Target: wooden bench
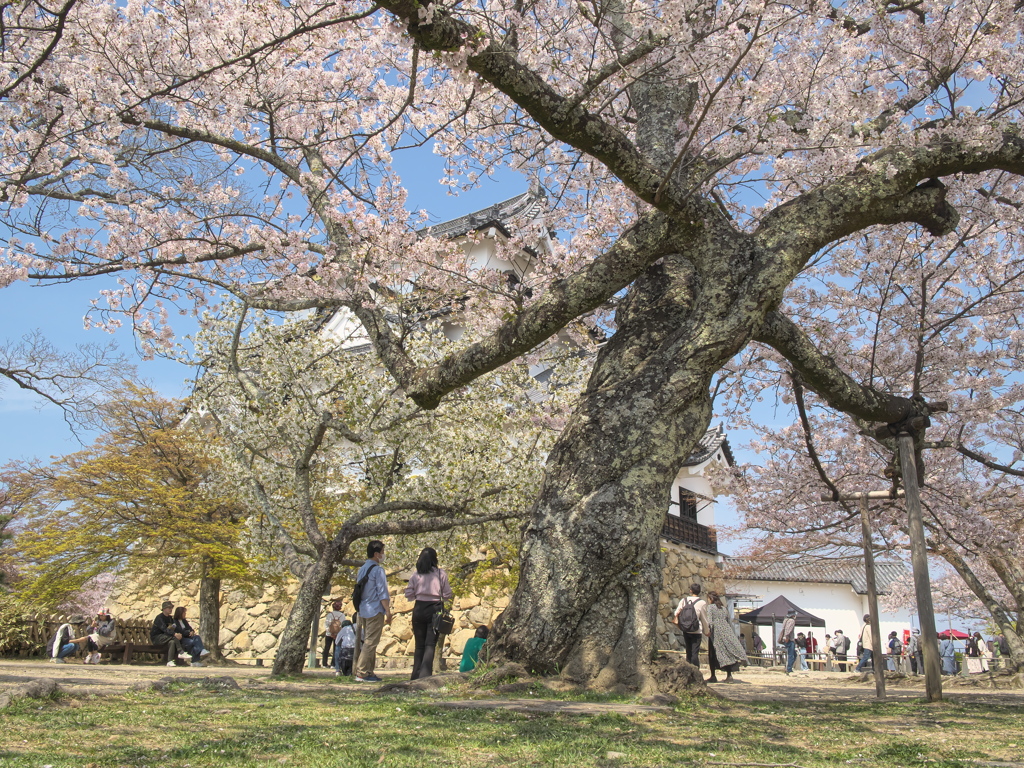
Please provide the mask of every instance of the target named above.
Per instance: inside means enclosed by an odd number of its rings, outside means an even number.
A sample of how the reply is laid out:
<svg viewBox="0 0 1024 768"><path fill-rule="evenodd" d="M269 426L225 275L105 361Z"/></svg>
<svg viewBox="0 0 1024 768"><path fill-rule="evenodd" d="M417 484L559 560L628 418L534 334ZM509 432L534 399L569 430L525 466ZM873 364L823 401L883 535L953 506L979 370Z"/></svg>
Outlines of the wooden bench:
<svg viewBox="0 0 1024 768"><path fill-rule="evenodd" d="M110 654L113 659L117 654L121 654L121 663L128 664L132 662L134 654L146 653L153 654L160 654L162 659L166 661L169 647L169 643L159 644L144 644L138 643L126 642L109 644L98 649L101 654Z"/></svg>

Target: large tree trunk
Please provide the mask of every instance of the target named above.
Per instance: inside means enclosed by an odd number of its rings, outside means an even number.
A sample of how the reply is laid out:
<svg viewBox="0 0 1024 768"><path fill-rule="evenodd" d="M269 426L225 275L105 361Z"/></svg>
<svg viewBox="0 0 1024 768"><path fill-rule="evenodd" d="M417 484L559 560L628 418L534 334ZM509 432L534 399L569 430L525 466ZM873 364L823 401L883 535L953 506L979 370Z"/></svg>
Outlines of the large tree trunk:
<svg viewBox="0 0 1024 768"><path fill-rule="evenodd" d="M221 579L207 576L208 568L204 562L203 575L200 580L199 603L199 619L200 635L206 648L209 652L209 660L222 661L223 657L219 644L220 624L220 601Z"/></svg>
<svg viewBox="0 0 1024 768"><path fill-rule="evenodd" d="M297 594L284 631L281 636L272 672L272 676L285 675L297 675L302 673L307 655L311 623L320 610L322 596L329 586L335 571L339 548L335 543L329 543L315 562L308 566Z"/></svg>
<svg viewBox="0 0 1024 768"><path fill-rule="evenodd" d="M682 257L668 256L636 283L618 313L618 330L601 352L580 403L549 457L543 487L523 536L520 583L497 631L496 651L537 671L553 672L598 689L620 684L650 692L655 686L648 672L655 641L657 604L662 578L658 559L659 537L676 473L709 424L713 408L708 387L713 376L749 339L747 328L756 323L757 311L740 323L730 323L727 297L703 290L692 268Z"/></svg>

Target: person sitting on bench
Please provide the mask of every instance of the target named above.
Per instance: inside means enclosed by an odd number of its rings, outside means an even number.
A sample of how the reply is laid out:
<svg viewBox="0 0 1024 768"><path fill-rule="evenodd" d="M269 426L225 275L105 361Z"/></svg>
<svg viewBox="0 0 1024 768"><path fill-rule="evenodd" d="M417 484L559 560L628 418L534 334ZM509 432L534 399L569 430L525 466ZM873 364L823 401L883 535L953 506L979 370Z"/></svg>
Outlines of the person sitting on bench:
<svg viewBox="0 0 1024 768"><path fill-rule="evenodd" d="M162 605L161 613L155 617L150 633L151 642L155 645L168 644L167 666L176 666L175 659L186 660L191 658L182 645L182 634L176 631L172 614L174 603L166 600Z"/></svg>
<svg viewBox="0 0 1024 768"><path fill-rule="evenodd" d="M101 609L89 627L90 651L84 663L100 664L102 650L105 646L116 644L117 640L117 632L116 623L107 609Z"/></svg>
<svg viewBox="0 0 1024 768"><path fill-rule="evenodd" d="M204 646L202 639L189 623L186 617L187 611L185 606L176 607L173 614L175 631L181 636L181 643L183 647L191 656L191 666L204 667L201 659L210 653Z"/></svg>

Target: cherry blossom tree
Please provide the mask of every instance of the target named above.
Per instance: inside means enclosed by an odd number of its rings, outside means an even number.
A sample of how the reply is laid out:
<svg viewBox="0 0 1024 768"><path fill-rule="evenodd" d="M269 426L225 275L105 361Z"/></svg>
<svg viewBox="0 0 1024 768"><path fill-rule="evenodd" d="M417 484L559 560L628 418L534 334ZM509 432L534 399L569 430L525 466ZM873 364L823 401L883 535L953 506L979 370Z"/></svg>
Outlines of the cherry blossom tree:
<svg viewBox="0 0 1024 768"><path fill-rule="evenodd" d="M963 227L948 245L909 238L863 238L861 245L873 256L870 268L844 274L824 265L808 270L806 283L797 291L815 342L859 380L926 400L948 400L951 412L936 417L918 443L922 471L922 499L929 552L945 561L961 581L947 610L963 616L969 607L982 606L1009 641L1015 664L1024 663L1024 640L1017 622L1024 604L1018 555L1024 530L1018 504L1021 487L1023 381L1019 378L1022 351L1018 312L1024 292L1024 261L1003 240L996 227ZM735 407L743 413L766 385L780 386L785 395L781 411L795 420L788 428L768 430L752 421L748 424L760 433L754 446L764 459L763 465L740 470L736 498L750 528L774 533L755 547L762 556L784 552L845 554L861 545L858 508L821 499L847 492L898 489L900 473L892 439L875 440L871 423L842 415L805 390L804 374L774 351L751 346L746 359L733 366ZM881 503L872 512L879 547L896 552L906 548L906 513L901 501Z"/></svg>
<svg viewBox="0 0 1024 768"><path fill-rule="evenodd" d="M754 340L779 352L829 405L866 421L891 423L928 410L903 383L858 378L813 332L820 317L802 303L801 284L812 265L853 276L876 263L869 244L910 238L955 251L984 275L1019 251L1021 20L1012 3L979 0L821 3L596 0L580 3L499 1L482 5L402 0L276 4L213 0L198 4L77 0L58 45L2 105L4 150L0 176L9 228L0 280L57 281L117 273L123 283L106 294L107 310L128 314L147 344L170 342L170 318L226 290L257 310L348 309L361 323L382 366L406 396L425 409L586 317L611 334L595 360L588 385L551 455L523 537L520 581L494 645L505 656L597 686L656 686L649 672L660 583L656 544L673 476L712 418L715 375ZM516 168L544 186L552 206L544 227L562 233L551 252L534 250L529 271L515 282L469 261L460 246L417 234L425 218L408 209L399 170L403 153L428 144L446 160L448 187L470 187L495 168ZM424 312L463 312L473 333L426 362L411 353L406 341ZM954 249L961 231L988 230L989 244ZM533 245L536 232L512 232L509 249Z"/></svg>
<svg viewBox="0 0 1024 768"><path fill-rule="evenodd" d="M349 323L347 332L327 332L323 317L289 317L282 322L244 307L227 307L218 320L208 316L195 347L206 367L193 395L194 427L215 432L225 447L219 452L237 495L260 513L249 518L249 546L302 580L275 656L273 674L299 674L302 670L311 622L319 615L322 595L329 592L338 565L360 566L366 540L385 538L390 562L406 569L424 545L434 546L454 565L459 551L489 543L499 549L518 528L539 485L543 461L563 421L566 404L578 391L571 372L579 367L564 361L546 387L531 379L525 365L509 365L450 396L439 407L426 411L401 395L365 345L365 335ZM422 318L419 343L407 339L407 348L425 363L434 355L441 322Z"/></svg>
<svg viewBox="0 0 1024 768"><path fill-rule="evenodd" d="M13 0L0 6L0 62L3 72L0 76L0 99L8 98L21 84L32 79L61 42L69 16L77 0L65 0L50 3L45 0Z"/></svg>

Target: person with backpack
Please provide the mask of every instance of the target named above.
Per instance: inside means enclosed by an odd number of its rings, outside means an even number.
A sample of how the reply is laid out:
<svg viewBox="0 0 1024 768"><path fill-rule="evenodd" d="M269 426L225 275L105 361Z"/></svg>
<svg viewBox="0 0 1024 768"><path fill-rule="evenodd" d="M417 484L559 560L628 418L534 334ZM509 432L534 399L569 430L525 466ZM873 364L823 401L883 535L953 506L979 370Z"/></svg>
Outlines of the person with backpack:
<svg viewBox="0 0 1024 768"><path fill-rule="evenodd" d="M385 624L391 624L392 617L388 587L383 567L384 557L384 542L372 539L367 546L367 559L359 570L353 594L353 603L359 613L356 632L359 644L355 653L354 678L356 682L383 682L375 673L376 651Z"/></svg>
<svg viewBox="0 0 1024 768"><path fill-rule="evenodd" d="M887 646L889 651L887 661L887 670L893 672L901 671L902 664L903 644L899 639L896 630L889 633Z"/></svg>
<svg viewBox="0 0 1024 768"><path fill-rule="evenodd" d="M444 602L453 600L453 594L446 572L438 567L437 552L431 547L425 547L421 552L412 575L404 592L406 599L415 601L411 621L415 644L413 665L411 679L430 677L433 673L433 664L436 647L439 641L443 644L443 635L439 635L435 628L434 616L442 611Z"/></svg>
<svg viewBox="0 0 1024 768"><path fill-rule="evenodd" d="M842 672L848 672L848 653L851 643L850 638L845 635L841 629L835 630L832 646L838 669Z"/></svg>
<svg viewBox="0 0 1024 768"><path fill-rule="evenodd" d="M336 643L336 639L341 630L342 624L346 619L345 615L342 611L343 601L339 599L332 603L332 610L326 613L324 623L324 628L325 634L321 662L321 666L325 668L328 666L330 660L334 659L335 655L334 651Z"/></svg>
<svg viewBox="0 0 1024 768"><path fill-rule="evenodd" d="M699 669L699 653L703 637L710 637L710 627L707 614L707 603L700 598L701 586L695 583L690 586L690 594L681 599L674 614L673 619L683 633L687 662Z"/></svg>
<svg viewBox="0 0 1024 768"><path fill-rule="evenodd" d="M920 639L920 629L913 629L907 643L905 651L910 663L911 673L914 675L924 674L923 659L923 652Z"/></svg>

